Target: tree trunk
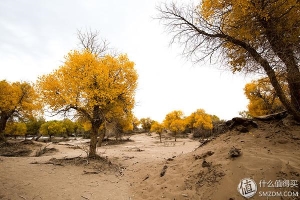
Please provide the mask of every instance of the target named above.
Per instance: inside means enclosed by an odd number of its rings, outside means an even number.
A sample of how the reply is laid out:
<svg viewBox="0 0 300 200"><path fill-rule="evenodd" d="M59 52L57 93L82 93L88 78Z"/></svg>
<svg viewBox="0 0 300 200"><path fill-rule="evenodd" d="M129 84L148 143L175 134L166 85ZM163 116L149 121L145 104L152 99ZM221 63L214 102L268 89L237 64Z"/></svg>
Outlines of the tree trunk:
<svg viewBox="0 0 300 200"><path fill-rule="evenodd" d="M91 119L92 129L90 135L90 146L89 153L88 157L93 158L95 158L97 156L96 151L98 140L97 141L98 133L99 129L101 125L103 122L103 118L101 116L101 111L99 106L97 104L93 109L93 118ZM101 141L102 143L102 140Z"/></svg>
<svg viewBox="0 0 300 200"><path fill-rule="evenodd" d="M0 142L6 142L6 139L3 132L0 132Z"/></svg>
<svg viewBox="0 0 300 200"><path fill-rule="evenodd" d="M5 114L7 113L2 113L0 117L0 141L6 141L6 139L4 135L4 129L5 131L7 120L10 118Z"/></svg>
<svg viewBox="0 0 300 200"><path fill-rule="evenodd" d="M162 134L162 133L159 134L160 140L160 144L162 141L161 142Z"/></svg>
<svg viewBox="0 0 300 200"><path fill-rule="evenodd" d="M97 141L98 131L99 126L98 128L94 125L92 123L92 129L90 135L90 146L89 153L88 157L93 158L97 157L96 156Z"/></svg>

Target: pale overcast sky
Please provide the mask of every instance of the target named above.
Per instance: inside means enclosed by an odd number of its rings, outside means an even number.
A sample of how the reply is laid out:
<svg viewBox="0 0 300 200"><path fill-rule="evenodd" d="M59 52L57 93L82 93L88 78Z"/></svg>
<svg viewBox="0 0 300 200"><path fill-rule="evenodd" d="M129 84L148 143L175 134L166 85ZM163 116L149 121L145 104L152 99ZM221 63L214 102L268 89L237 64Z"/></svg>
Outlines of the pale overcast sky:
<svg viewBox="0 0 300 200"><path fill-rule="evenodd" d="M218 64L214 66L209 63L192 64L180 55L181 50L179 46L175 44L170 47L169 43L171 36L166 33L164 28L159 21L153 19L157 14L155 7L165 0L151 0L145 1L135 0L0 0L0 7L0 80L5 79L9 81L30 81L35 82L38 76L48 73L62 65L65 56L70 50L78 48L77 30L84 30L88 29L100 31L100 36L110 41L110 46L123 53L127 53L130 59L135 62L137 71L139 75L139 82L136 94L136 106L134 110L135 114L138 118L147 117L161 122L166 114L174 110L182 110L187 115L199 108L205 109L207 113L216 115L223 119L230 119L238 115L239 111L245 110L248 103L243 91L244 85L251 79L241 74L233 75L229 72L217 70Z"/></svg>

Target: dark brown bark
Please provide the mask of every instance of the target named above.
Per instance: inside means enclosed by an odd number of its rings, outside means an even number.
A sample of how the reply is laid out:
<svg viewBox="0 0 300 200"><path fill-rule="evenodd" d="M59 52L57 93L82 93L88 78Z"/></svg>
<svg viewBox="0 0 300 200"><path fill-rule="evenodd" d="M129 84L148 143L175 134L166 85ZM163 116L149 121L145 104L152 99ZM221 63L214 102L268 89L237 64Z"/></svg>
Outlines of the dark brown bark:
<svg viewBox="0 0 300 200"><path fill-rule="evenodd" d="M98 131L100 127L103 122L104 121L102 116L100 107L98 106L94 106L93 113L92 128L90 138L90 144L89 157L96 157L96 150L98 141L97 139L98 135ZM102 139L98 142L102 142L103 137Z"/></svg>
<svg viewBox="0 0 300 200"><path fill-rule="evenodd" d="M98 130L99 126L98 128L92 125L92 129L90 135L90 145L89 154L88 156L92 158L95 157L96 157L97 140Z"/></svg>
<svg viewBox="0 0 300 200"><path fill-rule="evenodd" d="M0 141L4 141L6 140L4 135L4 131L6 127L7 120L8 120L10 116L6 113L4 112L2 112L0 118Z"/></svg>

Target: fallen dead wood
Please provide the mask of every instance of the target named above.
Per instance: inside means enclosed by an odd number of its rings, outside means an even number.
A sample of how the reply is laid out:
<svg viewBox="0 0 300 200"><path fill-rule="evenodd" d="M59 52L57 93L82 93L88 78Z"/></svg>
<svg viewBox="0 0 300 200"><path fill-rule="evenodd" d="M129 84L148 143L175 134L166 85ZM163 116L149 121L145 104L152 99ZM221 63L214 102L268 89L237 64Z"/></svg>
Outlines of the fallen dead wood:
<svg viewBox="0 0 300 200"><path fill-rule="evenodd" d="M46 161L48 162L40 163L41 164L52 164L52 165L65 166L61 163L50 161Z"/></svg>
<svg viewBox="0 0 300 200"><path fill-rule="evenodd" d="M148 179L150 177L148 173L143 180L144 181Z"/></svg>
<svg viewBox="0 0 300 200"><path fill-rule="evenodd" d="M254 128L258 128L258 125L254 120L245 118L237 117L235 117L228 121L227 120L226 124L230 131L231 130L235 130L240 132L241 133L246 133L250 131L250 129Z"/></svg>
<svg viewBox="0 0 300 200"><path fill-rule="evenodd" d="M99 174L101 172L95 171L84 171L86 170L82 171L85 173L83 174Z"/></svg>
<svg viewBox="0 0 300 200"><path fill-rule="evenodd" d="M288 113L287 111L284 111L280 112L272 114L260 116L254 117L254 119L262 121L280 120L286 117L287 117Z"/></svg>
<svg viewBox="0 0 300 200"><path fill-rule="evenodd" d="M80 156L72 157L64 157L63 160L72 160L80 158L82 158L81 155L83 154L78 155Z"/></svg>

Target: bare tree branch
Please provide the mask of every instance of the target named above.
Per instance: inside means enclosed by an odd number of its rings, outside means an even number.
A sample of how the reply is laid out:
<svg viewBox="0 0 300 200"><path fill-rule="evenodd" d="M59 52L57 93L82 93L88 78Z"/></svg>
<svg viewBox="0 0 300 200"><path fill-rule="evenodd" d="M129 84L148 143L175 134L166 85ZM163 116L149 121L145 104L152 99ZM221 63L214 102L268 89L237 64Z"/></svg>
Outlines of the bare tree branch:
<svg viewBox="0 0 300 200"><path fill-rule="evenodd" d="M79 44L83 49L88 51L96 55L101 57L105 55L109 49L109 43L107 40L103 39L102 38L99 42L99 31L92 32L91 30L87 30L84 32L78 29L77 34L79 40Z"/></svg>

